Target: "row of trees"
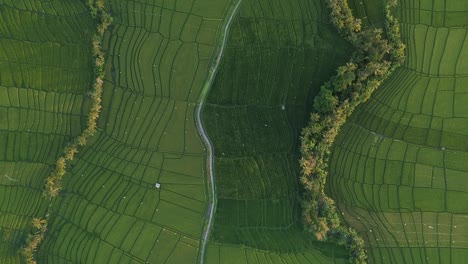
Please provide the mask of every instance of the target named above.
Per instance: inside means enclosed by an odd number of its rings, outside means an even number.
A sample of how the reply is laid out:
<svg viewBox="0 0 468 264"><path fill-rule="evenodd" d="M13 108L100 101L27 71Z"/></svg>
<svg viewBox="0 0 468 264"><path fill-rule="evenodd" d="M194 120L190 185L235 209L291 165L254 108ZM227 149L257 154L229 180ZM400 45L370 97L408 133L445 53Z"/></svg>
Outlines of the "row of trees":
<svg viewBox="0 0 468 264"><path fill-rule="evenodd" d="M88 6L94 19L97 19L97 29L92 41L92 53L95 59L94 67L95 75L96 76L93 85L93 89L91 93L92 105L88 116L87 127L72 143L65 147L63 156L57 159L55 169L47 179L46 183L45 192L48 197L53 198L57 196L61 189L61 183L62 179L66 173L67 162L73 160L80 146L86 145L89 138L95 134L97 126L97 122L101 109L104 73L105 55L102 49L102 41L105 32L111 23L112 19L106 10L103 0L88 0Z"/></svg>
<svg viewBox="0 0 468 264"><path fill-rule="evenodd" d="M353 16L346 0L326 0L331 12L331 20L342 36L354 46L355 50L349 63L338 68L337 74L322 86L318 95L315 99L309 125L303 129L301 136L301 156L300 165L302 170L301 181L305 190L302 198L303 218L306 229L314 233L317 239L333 241L346 247L350 255L349 263L365 263L367 258L363 239L359 237L355 230L341 226L334 201L325 195L324 190L328 172L328 164L331 146L344 123L358 105L368 100L372 94L380 85L404 60L404 51L405 47L400 38L399 23L392 15L391 9L396 7L396 1L391 1L386 7L385 13L386 17L385 30L377 28L370 28L362 29L361 21Z"/></svg>
<svg viewBox="0 0 468 264"><path fill-rule="evenodd" d="M44 237L47 230L47 219L34 218L33 219L32 223L35 230L35 232L33 233L28 235L27 240L26 246L22 249L22 253L26 260L28 264L35 264L37 263L35 259L34 258L34 254Z"/></svg>
<svg viewBox="0 0 468 264"><path fill-rule="evenodd" d="M67 163L73 159L78 152L78 148L87 144L89 138L95 134L97 126L97 121L100 113L101 107L103 87L105 55L102 49L102 42L104 34L113 20L106 10L105 5L103 0L88 0L88 6L92 16L97 22L97 28L92 40L92 53L95 59L94 66L95 77L92 90L90 93L92 101L92 105L88 117L86 129L76 138L69 145L65 147L63 155L56 160L55 168L46 180L44 194L51 199L59 195L62 185L62 180L66 173ZM47 230L47 220L49 215L47 214L45 219L34 218L33 222L36 232L28 236L26 244L21 251L28 264L35 264L34 254L44 237Z"/></svg>

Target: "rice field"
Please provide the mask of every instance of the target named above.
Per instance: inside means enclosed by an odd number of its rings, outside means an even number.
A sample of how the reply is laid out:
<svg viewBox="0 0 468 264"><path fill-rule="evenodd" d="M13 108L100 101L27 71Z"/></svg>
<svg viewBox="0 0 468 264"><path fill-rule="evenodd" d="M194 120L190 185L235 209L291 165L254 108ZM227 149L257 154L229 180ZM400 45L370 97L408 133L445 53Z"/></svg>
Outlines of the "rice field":
<svg viewBox="0 0 468 264"><path fill-rule="evenodd" d="M209 197L205 148L196 128L195 111L212 62L223 22L234 0L107 1L114 22L105 35L103 46L106 56L106 79L97 133L68 166L60 196L51 201L43 196L44 182L67 143L84 131L91 102L90 94L94 63L90 48L95 24L84 1L62 0L43 1L23 0L0 0L0 147L0 211L0 263L25 263L19 252L31 230L31 219L50 214L47 233L35 256L39 263L200 263L201 234L206 226ZM426 0L401 0L397 14L402 24L402 36L408 48L406 63L392 75L367 103L359 107L343 128L332 151L328 192L336 201L345 223L355 228L366 239L371 263L462 263L468 256L468 107L468 39L466 19L468 8L463 1ZM323 0L243 0L242 7L233 22L222 62L204 109L204 122L214 147L214 166L217 200L213 228L204 262L209 264L250 263L345 263L348 257L343 249L332 244L314 242L310 234L304 232L300 222L298 148L299 131L306 124L317 89L350 57L351 47L342 40L328 21L328 11ZM366 25L382 24L383 1L353 1L349 4Z"/></svg>
<svg viewBox="0 0 468 264"><path fill-rule="evenodd" d="M215 162L215 179L217 195L217 205L211 242L207 252L207 263L345 263L347 258L344 250L333 245L313 243L311 235L303 232L300 221L301 209L298 202L300 192L298 184L298 145L299 133L308 117L312 100L319 86L333 74L336 66L342 64L348 58L345 49L350 49L328 23L327 10L323 1L306 1L298 0L284 1L244 0L239 13L232 25L224 57L215 81L208 96L204 117L206 128L214 146Z"/></svg>
<svg viewBox="0 0 468 264"><path fill-rule="evenodd" d="M103 48L107 54L106 77L104 86L103 107L98 125L98 133L77 155L68 168L61 195L51 202L42 197L44 181L66 144L84 128L90 103L89 94L93 76L91 42L95 27L87 8L82 1L58 1L42 2L26 1L5 1L0 4L0 40L1 50L0 59L0 142L5 146L0 155L1 184L0 217L1 232L0 263L22 263L19 251L29 233L32 217L44 217L47 207L50 214L47 233L35 256L39 263L192 263L198 262L200 236L204 225L207 200L206 192L205 151L195 126L194 109L207 74L217 35L228 1L178 1L150 2L114 0L108 2L114 19L112 27L106 34Z"/></svg>
<svg viewBox="0 0 468 264"><path fill-rule="evenodd" d="M0 263L21 263L19 250L23 245L27 235L30 231L32 217L45 214L48 204L42 193L45 179L52 169L56 159L62 152L66 144L83 130L87 118L86 114L89 110L89 99L85 94L90 87L92 78L91 41L94 26L86 7L81 2L71 1L37 2L27 1L0 1L0 147L0 238Z"/></svg>
<svg viewBox="0 0 468 264"><path fill-rule="evenodd" d="M229 1L221 1L207 8L208 1L149 3L116 0L110 2L114 20L113 27L107 35L104 45L107 56L107 73L104 85L103 108L99 122L99 133L78 156L64 182L64 194L52 205L53 213L50 231L42 245L39 256L44 262L51 263L63 261L97 263L196 263L198 259L201 232L204 224L207 201L205 167L205 151L195 126L194 110L205 79L214 48L217 32Z"/></svg>
<svg viewBox="0 0 468 264"><path fill-rule="evenodd" d="M398 12L402 27L402 36L407 48L406 63L390 77L365 105L359 107L342 129L333 149L330 164L329 193L337 202L345 222L358 230L365 239L369 248L370 263L463 263L468 256L468 208L465 201L468 197L468 153L468 118L466 106L468 102L466 83L468 75L468 46L466 17L468 9L461 1L400 1Z"/></svg>
<svg viewBox="0 0 468 264"><path fill-rule="evenodd" d="M106 74L101 114L97 134L77 155L68 168L61 195L51 202L43 197L43 183L64 147L84 129L90 104L89 92L93 76L93 63L90 50L94 24L83 2L57 1L38 3L30 1L4 2L0 6L2 22L0 26L2 52L0 56L0 139L6 148L0 155L2 176L0 263L22 263L19 251L31 229L31 219L50 213L48 231L35 256L39 263L193 263L199 261L200 237L204 225L207 200L206 190L205 151L195 126L194 110L206 76L219 29L229 1L166 2L158 4L116 0L109 3L114 21L105 36L103 48L107 55ZM261 6L244 7L235 27L225 65L229 67L235 56L245 51L261 60L265 71L274 60L287 67L278 67L259 77L236 78L260 89L242 100L257 112L250 121L244 110L224 113L232 114L246 122L262 121L255 128L257 142L246 142L245 146L250 149L243 159L218 160L217 172L220 176L221 206L237 203L245 206L231 213L219 208L217 220L235 214L246 218L241 230L241 239L249 245L220 238L232 233L232 227L220 221L215 230L207 259L208 263L225 262L242 251L261 262L286 260L291 263L316 262L344 262L344 250L327 245L313 245L298 224L296 140L306 115L306 104L316 92L308 88L321 83L345 57L344 52L336 51L331 43L337 41L344 46L319 14L300 13L301 6L308 3L292 1L283 7L278 1L272 10ZM222 172L223 167L235 164L247 170L242 174L264 185L262 190L250 189L241 203L230 198L226 188L236 188ZM278 24L281 30L260 42L256 32L247 32L253 38L245 45L238 41L242 31L258 22L252 12L273 12L259 18L263 40ZM276 85L268 98L261 97L271 83ZM332 59L318 68L317 62L331 55ZM324 8L317 2L307 12L316 12L315 7ZM215 104L211 103L206 116L212 115ZM210 98L217 98L221 91L213 90ZM267 84L268 79L278 73L278 79ZM268 139L281 143L270 148ZM221 140L215 151L226 149ZM261 136L266 131L271 134L267 140ZM319 23L324 26L324 32L319 32ZM264 130L269 124L274 130ZM279 114L282 120L272 119ZM232 174L235 181L240 175ZM257 209L266 210L258 215ZM229 74L226 67L222 75Z"/></svg>

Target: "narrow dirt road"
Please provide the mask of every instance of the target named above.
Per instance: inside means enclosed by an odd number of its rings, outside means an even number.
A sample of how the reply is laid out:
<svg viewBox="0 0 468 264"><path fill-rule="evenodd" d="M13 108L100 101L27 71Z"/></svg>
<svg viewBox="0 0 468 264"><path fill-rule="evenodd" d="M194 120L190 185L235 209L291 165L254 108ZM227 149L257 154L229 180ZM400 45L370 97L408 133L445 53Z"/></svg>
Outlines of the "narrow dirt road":
<svg viewBox="0 0 468 264"><path fill-rule="evenodd" d="M208 223L205 227L202 234L202 244L200 250L201 254L200 263L203 264L205 260L206 245L207 245L209 235L212 227L216 198L215 185L213 171L213 146L206 133L202 120L202 116L203 108L208 92L211 87L223 55L228 36L229 30L233 19L241 4L242 0L238 0L237 4L232 8L227 21L221 34L221 42L218 42L217 46L218 46L215 59L211 65L207 79L203 87L196 112L196 120L197 128L201 136L207 150L207 166L208 182L211 193L210 199L206 214L208 217Z"/></svg>

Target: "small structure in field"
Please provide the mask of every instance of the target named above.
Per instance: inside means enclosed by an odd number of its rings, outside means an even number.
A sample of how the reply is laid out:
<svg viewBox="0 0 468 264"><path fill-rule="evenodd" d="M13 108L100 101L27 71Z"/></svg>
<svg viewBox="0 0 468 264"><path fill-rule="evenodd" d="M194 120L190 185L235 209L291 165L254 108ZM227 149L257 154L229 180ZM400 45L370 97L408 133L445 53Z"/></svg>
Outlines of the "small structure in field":
<svg viewBox="0 0 468 264"><path fill-rule="evenodd" d="M155 187L159 189L161 185L160 183L156 183L155 186Z"/></svg>

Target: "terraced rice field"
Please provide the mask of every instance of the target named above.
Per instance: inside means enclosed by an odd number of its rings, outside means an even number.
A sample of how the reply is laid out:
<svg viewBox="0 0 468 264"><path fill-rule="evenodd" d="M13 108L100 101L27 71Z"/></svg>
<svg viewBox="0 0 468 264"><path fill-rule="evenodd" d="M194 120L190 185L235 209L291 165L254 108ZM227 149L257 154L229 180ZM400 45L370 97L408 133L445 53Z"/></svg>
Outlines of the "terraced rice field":
<svg viewBox="0 0 468 264"><path fill-rule="evenodd" d="M53 167L56 158L62 153L64 146L84 129L90 100L85 94L90 87L92 78L91 38L95 28L85 4L77 1L59 1L49 2L27 1L0 1L0 147L0 253L0 263L20 263L19 249L23 245L31 226L32 217L45 214L49 202L43 196L44 181Z"/></svg>
<svg viewBox="0 0 468 264"><path fill-rule="evenodd" d="M202 235L207 226L207 207L211 198L207 181L206 150L197 130L195 110L216 56L216 44L222 34L222 28L236 0L120 1L106 1L113 15L113 25L106 33L103 48L107 54L103 102L97 133L68 166L60 196L51 201L43 196L44 182L66 145L84 130L91 102L89 93L93 77L91 41L96 25L83 1L69 0L36 1L30 0L0 0L0 146L5 146L0 152L0 263L25 263L19 252L31 230L31 218L50 214L47 233L35 256L39 263L345 263L348 257L343 249L329 244L312 242L311 235L304 232L300 223L298 149L299 132L306 123L318 87L332 75L337 66L345 63L352 51L328 22L328 13L323 0L244 0L232 24L223 60L204 109L204 122L214 147L217 202L213 228L205 259L201 259ZM468 6L462 1L424 0L401 0L397 14L402 24L402 36L408 47L406 64L392 75L367 103L359 107L343 128L332 152L328 193L335 199L345 221L366 239L371 263L462 263L468 256L468 95L468 29L466 21ZM384 1L353 1L349 4L367 25L382 25Z"/></svg>
<svg viewBox="0 0 468 264"><path fill-rule="evenodd" d="M36 259L41 263L194 263L198 260L201 233L204 225L207 200L206 194L205 151L195 126L194 110L208 70L220 24L229 1L159 1L155 3L136 1L109 1L114 20L112 28L106 33L104 47L107 59L102 112L99 121L97 135L79 153L68 169L61 195L51 203L43 197L42 190L45 179L66 144L83 129L90 102L87 92L91 89L92 70L91 39L95 29L89 11L81 1L61 1L41 2L24 0L19 2L3 1L0 5L0 44L7 53L0 53L0 142L5 146L0 155L1 187L1 222L0 263L20 263L20 248L29 232L32 217L44 217L47 207L50 213L49 230L36 255Z"/></svg>
<svg viewBox="0 0 468 264"><path fill-rule="evenodd" d="M218 28L229 1L218 1L213 5L211 1L142 3L138 1L116 1L110 2L114 19L114 26L107 36L105 46L108 56L108 72L104 87L103 111L99 123L101 130L89 147L81 152L65 182L65 194L54 205L54 214L51 230L43 244L40 257L46 261L64 259L74 261L123 263L138 262L161 263L196 263L199 252L199 242L204 222L206 203L205 187L206 179L204 167L205 151L195 126L194 111L213 54ZM155 187L155 183L161 183L160 189Z"/></svg>
<svg viewBox="0 0 468 264"><path fill-rule="evenodd" d="M466 84L468 80L468 45L466 17L468 13L468 6L462 1L415 1L403 0L397 13L402 24L402 36L407 46L407 59L405 65L396 71L371 98L368 102L357 109L340 133L333 150L330 163L329 194L337 201L346 223L357 229L368 243L371 263L463 263L468 257L468 207L466 201L468 197L468 107L468 92Z"/></svg>
<svg viewBox="0 0 468 264"><path fill-rule="evenodd" d="M217 206L212 237L207 253L207 263L346 263L347 256L342 249L326 244L313 244L310 235L303 232L300 222L299 190L297 181L299 172L297 146L300 129L305 125L312 99L321 83L327 80L337 66L345 62L350 48L337 35L328 21L327 11L323 1L312 1L292 0L288 1L244 0L240 12L233 23L222 63L208 97L204 115L204 121L213 144L215 157L214 167L217 196Z"/></svg>

